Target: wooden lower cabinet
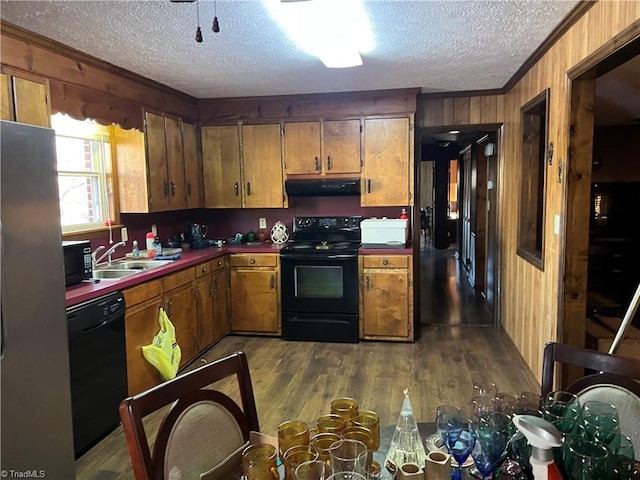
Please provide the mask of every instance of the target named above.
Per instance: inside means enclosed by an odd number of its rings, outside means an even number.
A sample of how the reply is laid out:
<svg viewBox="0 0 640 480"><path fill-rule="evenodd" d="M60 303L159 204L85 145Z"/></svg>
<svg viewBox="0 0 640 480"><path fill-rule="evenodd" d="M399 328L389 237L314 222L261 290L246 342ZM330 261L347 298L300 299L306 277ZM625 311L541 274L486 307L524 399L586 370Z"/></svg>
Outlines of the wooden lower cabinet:
<svg viewBox="0 0 640 480"><path fill-rule="evenodd" d="M281 335L281 329L279 283L279 259L277 254L233 254L230 258L231 321L231 328L232 332L260 334Z"/></svg>
<svg viewBox="0 0 640 480"><path fill-rule="evenodd" d="M128 394L133 395L146 390L160 383L161 379L158 371L143 357L142 346L150 344L153 338L159 331L158 315L160 309L163 305L162 300L162 285L160 280L155 280L124 290L125 303L126 307L125 316L126 349L127 363Z"/></svg>
<svg viewBox="0 0 640 480"><path fill-rule="evenodd" d="M360 309L361 337L367 339L410 341L414 341L413 312L412 268L412 255L363 255L359 257L360 283Z"/></svg>
<svg viewBox="0 0 640 480"><path fill-rule="evenodd" d="M164 308L176 331L176 340L181 350L181 356L180 367L184 366L198 354L198 329L196 311L196 302L194 282L194 269L190 268L167 276L162 279L164 295Z"/></svg>
<svg viewBox="0 0 640 480"><path fill-rule="evenodd" d="M226 258L211 261L196 267L196 274L197 278L194 285L196 295L198 352L202 352L223 336L229 331L228 298L228 273L227 262Z"/></svg>

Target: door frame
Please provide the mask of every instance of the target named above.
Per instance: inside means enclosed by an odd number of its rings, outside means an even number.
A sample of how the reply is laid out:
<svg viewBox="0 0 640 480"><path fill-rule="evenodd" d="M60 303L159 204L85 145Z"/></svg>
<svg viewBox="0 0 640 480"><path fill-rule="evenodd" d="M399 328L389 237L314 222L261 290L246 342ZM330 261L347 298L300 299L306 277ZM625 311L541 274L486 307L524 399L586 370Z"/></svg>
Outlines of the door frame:
<svg viewBox="0 0 640 480"><path fill-rule="evenodd" d="M584 254L588 246L589 216L589 201L584 204L584 198L590 198L591 184L591 167L593 152L593 137L595 86L596 78L619 66L640 53L640 22L636 22L606 43L567 72L568 109L569 113L567 129L569 133L566 161L566 167L560 159L557 165L560 170L557 174L566 177L563 183L561 213L565 220L560 233L560 256L558 308L557 317L557 341L580 347L585 347L585 330L588 257ZM562 385L581 374L571 369L563 370Z"/></svg>

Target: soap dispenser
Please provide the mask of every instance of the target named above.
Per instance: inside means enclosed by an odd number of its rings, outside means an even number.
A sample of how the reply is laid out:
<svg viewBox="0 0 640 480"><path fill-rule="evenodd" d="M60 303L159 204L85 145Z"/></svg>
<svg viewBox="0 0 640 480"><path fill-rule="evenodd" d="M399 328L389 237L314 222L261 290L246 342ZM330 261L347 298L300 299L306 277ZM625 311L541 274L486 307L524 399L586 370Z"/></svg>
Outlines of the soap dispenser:
<svg viewBox="0 0 640 480"><path fill-rule="evenodd" d="M399 217L401 219L408 219L408 214L406 210L406 208L402 208L401 213Z"/></svg>
<svg viewBox="0 0 640 480"><path fill-rule="evenodd" d="M553 448L562 446L563 442L563 437L561 432L552 424L546 420L532 415L514 415L513 422L517 429L524 434L532 448L530 459L533 475L535 480L562 480L562 476L557 466L554 462L553 453Z"/></svg>

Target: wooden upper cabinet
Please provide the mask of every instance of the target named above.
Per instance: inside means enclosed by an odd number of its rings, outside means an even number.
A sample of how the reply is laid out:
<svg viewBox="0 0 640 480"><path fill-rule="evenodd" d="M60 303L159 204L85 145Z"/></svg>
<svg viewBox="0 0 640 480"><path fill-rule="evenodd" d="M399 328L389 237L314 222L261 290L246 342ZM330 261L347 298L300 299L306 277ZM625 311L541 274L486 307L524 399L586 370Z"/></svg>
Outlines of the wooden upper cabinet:
<svg viewBox="0 0 640 480"><path fill-rule="evenodd" d="M185 171L183 150L182 121L178 119L169 117L165 117L165 133L167 164L167 181L169 184L169 204L170 210L178 210L187 208L186 192Z"/></svg>
<svg viewBox="0 0 640 480"><path fill-rule="evenodd" d="M321 142L320 131L320 122L288 122L284 124L284 162L286 174L318 174L322 172L320 146Z"/></svg>
<svg viewBox="0 0 640 480"><path fill-rule="evenodd" d="M288 175L304 174L321 175L354 173L360 175L361 165L360 119L350 120L325 120L321 122L289 122L284 124L285 172Z"/></svg>
<svg viewBox="0 0 640 480"><path fill-rule="evenodd" d="M167 161L164 117L147 112L145 114L145 135L147 166L149 193L149 211L165 211L169 210L169 185L167 179Z"/></svg>
<svg viewBox="0 0 640 480"><path fill-rule="evenodd" d="M127 213L143 213L196 208L202 205L188 203L184 146L188 146L187 162L196 159L195 174L190 169L190 175L199 175L199 168L197 150L197 142L193 140L195 126L187 126L187 141L183 137L183 125L181 119L145 112L144 134L134 129L126 131L116 126L112 131L112 140L117 164L120 211Z"/></svg>
<svg viewBox="0 0 640 480"><path fill-rule="evenodd" d="M238 208L242 206L242 198L240 190L242 183L241 172L239 126L211 126L201 128L202 140L202 154L205 202L205 206L211 208Z"/></svg>
<svg viewBox="0 0 640 480"><path fill-rule="evenodd" d="M11 91L10 80L8 76L4 73L0 73L0 119L5 120L13 120L13 105L11 95Z"/></svg>
<svg viewBox="0 0 640 480"><path fill-rule="evenodd" d="M184 164L185 176L186 198L187 208L199 208L204 206L202 190L202 170L198 146L197 129L195 125L187 123L183 123L183 142Z"/></svg>
<svg viewBox="0 0 640 480"><path fill-rule="evenodd" d="M203 170L206 207L221 208L282 208L284 204L280 127L278 123L265 125L215 126L202 128L202 138ZM242 143L242 156L240 147Z"/></svg>
<svg viewBox="0 0 640 480"><path fill-rule="evenodd" d="M27 74L23 77L9 69L3 69L1 80L1 118L26 124L47 127L51 127L51 111L49 99L49 84L47 79L33 76Z"/></svg>
<svg viewBox="0 0 640 480"><path fill-rule="evenodd" d="M359 176L361 169L360 120L333 120L323 122L323 146L322 150L323 160L323 171L328 174L349 173L357 173Z"/></svg>
<svg viewBox="0 0 640 480"><path fill-rule="evenodd" d="M410 125L409 118L380 118L365 120L364 131L364 165L362 176L361 206L403 206L410 205L412 201L411 168L412 163L410 158L411 144Z"/></svg>
<svg viewBox="0 0 640 480"><path fill-rule="evenodd" d="M244 202L243 206L249 208L282 208L284 204L283 177L280 136L280 124L271 124L269 125L242 125L242 151L244 180L243 185Z"/></svg>

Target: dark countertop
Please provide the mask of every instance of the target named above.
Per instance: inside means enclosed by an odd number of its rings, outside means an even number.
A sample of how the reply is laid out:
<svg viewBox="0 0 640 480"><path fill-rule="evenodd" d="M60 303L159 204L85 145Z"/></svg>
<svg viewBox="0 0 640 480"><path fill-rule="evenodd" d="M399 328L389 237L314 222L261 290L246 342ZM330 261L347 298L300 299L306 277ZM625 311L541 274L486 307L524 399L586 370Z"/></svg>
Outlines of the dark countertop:
<svg viewBox="0 0 640 480"><path fill-rule="evenodd" d="M273 244L268 242L254 245L229 245L222 247L211 247L202 249L188 250L183 251L180 258L169 265L152 269L120 279L102 279L97 283L85 282L66 288L66 306L68 307L94 299L101 296L128 288L166 275L185 268L232 253L278 253L285 244ZM400 254L409 255L413 252L412 247L397 249L399 248L361 248L358 253L363 254L399 255Z"/></svg>

